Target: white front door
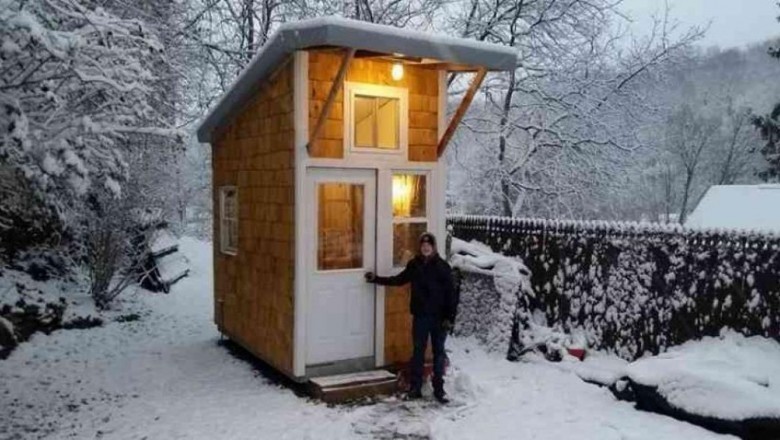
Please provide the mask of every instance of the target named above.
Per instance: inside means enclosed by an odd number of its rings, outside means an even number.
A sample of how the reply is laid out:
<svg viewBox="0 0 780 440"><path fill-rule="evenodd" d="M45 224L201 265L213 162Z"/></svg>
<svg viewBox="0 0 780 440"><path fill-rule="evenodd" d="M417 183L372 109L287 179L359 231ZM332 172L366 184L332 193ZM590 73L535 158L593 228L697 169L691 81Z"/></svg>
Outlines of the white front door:
<svg viewBox="0 0 780 440"><path fill-rule="evenodd" d="M375 170L311 168L307 169L307 251L308 283L306 365L311 366L374 356L375 286L364 281L364 273L375 268L376 218L376 174Z"/></svg>

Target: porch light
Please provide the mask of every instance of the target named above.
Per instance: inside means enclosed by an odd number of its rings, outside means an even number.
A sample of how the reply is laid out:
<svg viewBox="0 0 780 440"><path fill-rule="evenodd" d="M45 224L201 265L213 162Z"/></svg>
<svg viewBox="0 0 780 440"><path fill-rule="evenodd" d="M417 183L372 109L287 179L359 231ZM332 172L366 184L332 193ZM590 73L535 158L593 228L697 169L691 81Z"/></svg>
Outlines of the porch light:
<svg viewBox="0 0 780 440"><path fill-rule="evenodd" d="M391 71L391 76L393 80L398 81L402 79L404 74L404 69L403 64L399 62L395 62L392 66Z"/></svg>
<svg viewBox="0 0 780 440"><path fill-rule="evenodd" d="M392 182L392 203L394 216L408 217L411 210L412 194L412 183L409 175L393 175Z"/></svg>

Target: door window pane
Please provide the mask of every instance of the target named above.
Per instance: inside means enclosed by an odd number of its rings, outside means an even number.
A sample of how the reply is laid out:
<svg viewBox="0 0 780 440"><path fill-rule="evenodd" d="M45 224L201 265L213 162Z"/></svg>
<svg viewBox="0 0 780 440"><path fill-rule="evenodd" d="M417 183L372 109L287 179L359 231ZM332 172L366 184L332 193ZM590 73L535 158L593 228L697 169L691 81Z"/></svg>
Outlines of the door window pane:
<svg viewBox="0 0 780 440"><path fill-rule="evenodd" d="M363 267L364 188L362 184L328 182L318 184L318 239L317 266L318 270L330 270L359 268Z"/></svg>
<svg viewBox="0 0 780 440"><path fill-rule="evenodd" d="M355 95L353 99L353 114L354 146L360 148L371 148L395 150L399 148L399 113L400 103L398 98L387 98L363 95Z"/></svg>
<svg viewBox="0 0 780 440"><path fill-rule="evenodd" d="M426 217L426 205L427 201L426 192L426 176L414 174L393 174L392 189L393 213L393 218L421 218Z"/></svg>
<svg viewBox="0 0 780 440"><path fill-rule="evenodd" d="M393 267L405 266L407 262L415 256L418 251L419 244L418 243L419 238L427 229L427 222L421 222L417 223L397 223L393 225Z"/></svg>

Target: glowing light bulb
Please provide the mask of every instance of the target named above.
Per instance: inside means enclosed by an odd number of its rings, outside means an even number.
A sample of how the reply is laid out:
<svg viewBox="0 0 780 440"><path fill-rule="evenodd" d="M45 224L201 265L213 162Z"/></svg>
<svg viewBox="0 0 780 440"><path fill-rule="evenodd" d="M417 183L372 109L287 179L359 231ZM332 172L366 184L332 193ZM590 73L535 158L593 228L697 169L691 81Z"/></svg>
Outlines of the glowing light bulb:
<svg viewBox="0 0 780 440"><path fill-rule="evenodd" d="M391 75L393 80L398 81L402 79L404 74L404 71L403 64L399 62L395 62L397 63L393 63L391 70Z"/></svg>

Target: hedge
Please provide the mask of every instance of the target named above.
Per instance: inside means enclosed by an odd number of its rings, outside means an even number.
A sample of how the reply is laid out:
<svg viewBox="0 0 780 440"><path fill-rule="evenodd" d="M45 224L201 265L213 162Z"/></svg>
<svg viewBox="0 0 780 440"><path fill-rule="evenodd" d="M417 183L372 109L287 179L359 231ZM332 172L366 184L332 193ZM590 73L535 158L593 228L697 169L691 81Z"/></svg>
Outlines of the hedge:
<svg viewBox="0 0 780 440"><path fill-rule="evenodd" d="M780 339L780 236L746 231L692 230L670 225L609 222L590 222L474 216L449 216L447 222L452 235L465 241L476 240L507 256L520 257L531 272L531 282L535 295L518 295L516 316L521 320L537 311L543 312L549 326L567 332L584 332L591 347L613 352L628 360L636 359L646 352L656 354L688 340L717 335L722 328L731 328L748 336L759 335ZM487 285L477 277L465 276L464 283L480 283L479 289Z"/></svg>

